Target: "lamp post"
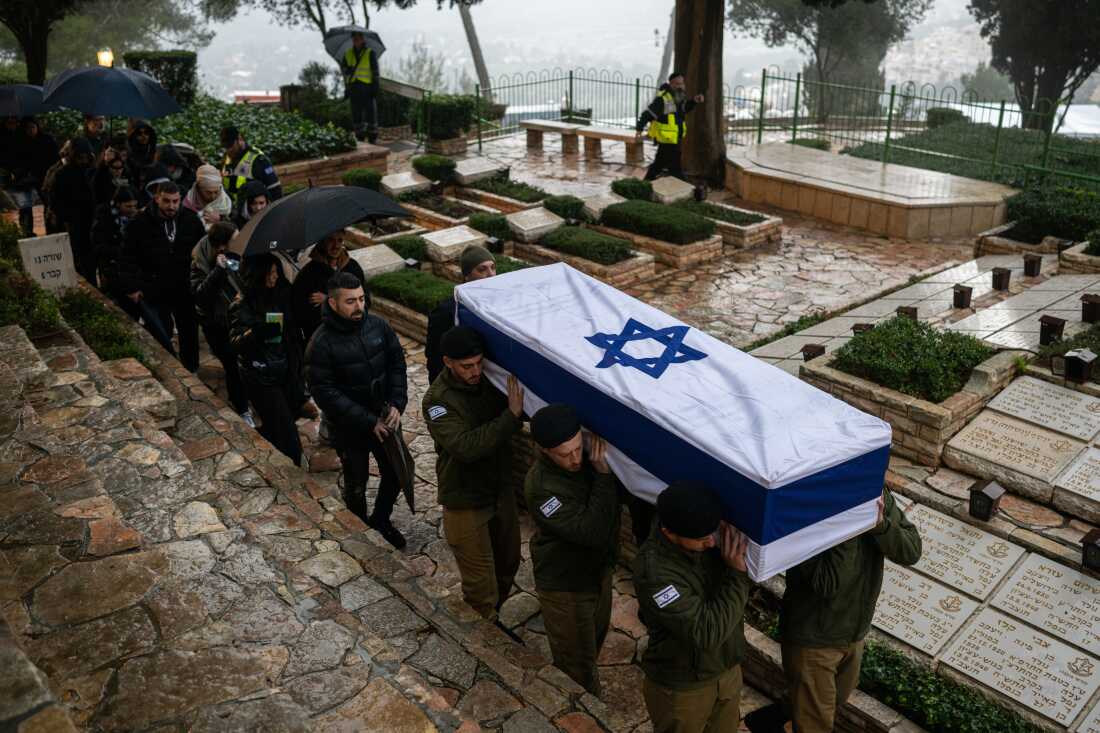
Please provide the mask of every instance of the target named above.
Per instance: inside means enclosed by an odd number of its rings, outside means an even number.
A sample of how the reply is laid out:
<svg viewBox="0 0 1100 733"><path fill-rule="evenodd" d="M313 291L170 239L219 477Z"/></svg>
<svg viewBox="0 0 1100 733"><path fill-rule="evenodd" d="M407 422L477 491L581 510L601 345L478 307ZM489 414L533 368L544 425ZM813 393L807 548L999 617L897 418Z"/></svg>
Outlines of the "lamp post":
<svg viewBox="0 0 1100 733"><path fill-rule="evenodd" d="M96 53L98 65L105 67L113 67L114 56L112 51L109 47L99 51Z"/></svg>

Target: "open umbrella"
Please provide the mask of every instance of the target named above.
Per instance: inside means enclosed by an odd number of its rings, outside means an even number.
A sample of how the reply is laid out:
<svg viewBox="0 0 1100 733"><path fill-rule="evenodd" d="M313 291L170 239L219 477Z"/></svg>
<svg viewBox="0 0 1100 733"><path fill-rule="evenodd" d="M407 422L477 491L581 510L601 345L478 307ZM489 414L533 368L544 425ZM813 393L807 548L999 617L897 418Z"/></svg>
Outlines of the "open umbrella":
<svg viewBox="0 0 1100 733"><path fill-rule="evenodd" d="M353 186L322 186L304 189L279 200L264 209L247 223L233 240L230 249L244 257L279 250L295 250L302 249L351 224L368 219L411 216L406 210L382 194L365 188Z"/></svg>
<svg viewBox="0 0 1100 733"><path fill-rule="evenodd" d="M367 48L371 49L378 60L387 49L378 34L363 27L355 25L349 25L329 29L324 36L324 44L327 53L339 63L343 62L347 50L352 47L352 33L360 33L364 36Z"/></svg>
<svg viewBox="0 0 1100 733"><path fill-rule="evenodd" d="M22 117L34 115L54 109L54 107L43 104L43 90L41 86L26 84L0 85L0 116L11 116Z"/></svg>
<svg viewBox="0 0 1100 733"><path fill-rule="evenodd" d="M181 108L157 80L145 73L130 69L98 66L67 70L50 81L44 88L44 103L58 107L66 107L86 114L95 115L155 118L179 112Z"/></svg>

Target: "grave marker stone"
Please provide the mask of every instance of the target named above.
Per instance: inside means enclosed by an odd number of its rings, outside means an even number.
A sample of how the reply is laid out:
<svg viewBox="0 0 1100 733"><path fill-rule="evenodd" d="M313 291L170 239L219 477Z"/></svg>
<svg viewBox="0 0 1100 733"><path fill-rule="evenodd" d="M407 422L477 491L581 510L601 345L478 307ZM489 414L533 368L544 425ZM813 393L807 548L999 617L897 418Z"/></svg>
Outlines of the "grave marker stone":
<svg viewBox="0 0 1100 733"><path fill-rule="evenodd" d="M652 183L653 197L656 202L663 204L670 204L675 202L692 198L694 194L694 187L687 182L671 176L656 179Z"/></svg>
<svg viewBox="0 0 1100 733"><path fill-rule="evenodd" d="M462 185L468 185L477 181L493 177L508 170L507 166L503 166L496 162L483 157L469 158L457 161L455 169L455 177L457 182Z"/></svg>
<svg viewBox="0 0 1100 733"><path fill-rule="evenodd" d="M905 567L885 562L882 591L876 606L873 623L877 628L934 657L979 606L977 602L954 590Z"/></svg>
<svg viewBox="0 0 1100 733"><path fill-rule="evenodd" d="M461 225L423 234L423 238L427 243L426 251L430 261L445 262L457 259L468 246L475 245L484 245L487 239L486 235L465 225Z"/></svg>
<svg viewBox="0 0 1100 733"><path fill-rule="evenodd" d="M538 207L509 214L505 217L509 227L519 241L527 243L535 242L545 235L563 225L565 220L543 207Z"/></svg>
<svg viewBox="0 0 1100 733"><path fill-rule="evenodd" d="M17 242L25 271L32 281L49 291L56 291L77 286L77 277L68 233L63 233L45 236L21 239Z"/></svg>
<svg viewBox="0 0 1100 733"><path fill-rule="evenodd" d="M1075 730L1075 733L1100 733L1100 702L1098 702L1091 710L1081 723Z"/></svg>
<svg viewBox="0 0 1100 733"><path fill-rule="evenodd" d="M396 197L403 193L427 190L431 188L431 181L422 175L413 171L408 171L399 173L389 174L381 179L382 192L391 197Z"/></svg>
<svg viewBox="0 0 1100 733"><path fill-rule="evenodd" d="M626 201L625 198L612 192L608 192L587 197L583 199L584 203L584 211L593 221L598 221L602 215L603 211L609 206Z"/></svg>
<svg viewBox="0 0 1100 733"><path fill-rule="evenodd" d="M1031 377L1025 376L1017 379L995 397L989 404L990 408L1023 420L1087 442L1100 432L1100 398L1095 397Z"/></svg>
<svg viewBox="0 0 1100 733"><path fill-rule="evenodd" d="M1077 516L1095 522L1100 521L1100 449L1089 447L1080 455L1073 462L1056 480L1054 502L1056 506Z"/></svg>
<svg viewBox="0 0 1100 733"><path fill-rule="evenodd" d="M349 256L357 262L361 267L367 280L377 275L400 270L406 267L404 259L386 245L379 244L371 246L355 249L349 251Z"/></svg>

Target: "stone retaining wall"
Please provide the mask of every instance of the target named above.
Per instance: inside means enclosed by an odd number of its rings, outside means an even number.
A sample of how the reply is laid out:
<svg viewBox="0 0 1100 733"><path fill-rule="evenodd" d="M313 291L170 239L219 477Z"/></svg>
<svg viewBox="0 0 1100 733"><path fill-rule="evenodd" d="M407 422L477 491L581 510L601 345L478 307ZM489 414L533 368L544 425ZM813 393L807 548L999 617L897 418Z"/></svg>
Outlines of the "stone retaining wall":
<svg viewBox="0 0 1100 733"><path fill-rule="evenodd" d="M1058 253L1058 239L1053 237L1047 237L1039 244L1031 244L1011 239L1002 235L1012 230L1016 226L1016 222L1012 221L985 231L979 234L976 241L975 257L994 254L1022 254L1026 253L1043 254Z"/></svg>
<svg viewBox="0 0 1100 733"><path fill-rule="evenodd" d="M563 262L614 287L623 288L639 281L652 278L655 274L654 257L647 253L637 253L630 259L611 265L605 265L580 257L563 253L535 244L515 242L515 251L520 258L539 265Z"/></svg>
<svg viewBox="0 0 1100 733"><path fill-rule="evenodd" d="M469 215L458 218L451 217L408 202L402 202L401 205L412 214L416 223L425 228L431 230L444 229L468 223ZM490 207L468 200L460 202L469 207L490 214L496 214L500 212ZM456 201L455 197L446 197Z"/></svg>
<svg viewBox="0 0 1100 733"><path fill-rule="evenodd" d="M632 242L636 249L651 254L657 262L680 270L710 260L721 255L723 250L723 235L717 234L703 240L687 244L676 244L601 225L593 224L585 226L602 233Z"/></svg>
<svg viewBox="0 0 1100 733"><path fill-rule="evenodd" d="M371 299L371 312L385 319L396 332L417 340L422 343L426 342L428 322L428 317L409 308L386 298L372 294Z"/></svg>
<svg viewBox="0 0 1100 733"><path fill-rule="evenodd" d="M776 242L782 240L782 218L740 208L717 202L708 202L713 205L743 214L761 216L765 219L755 224L741 225L718 219L710 219L715 223L718 232L722 237L724 244L730 247L738 249L746 249L770 242Z"/></svg>
<svg viewBox="0 0 1100 733"><path fill-rule="evenodd" d="M1059 271L1066 273L1078 273L1087 274L1100 273L1100 256L1086 255L1085 251L1090 243L1086 241L1064 250L1059 254Z"/></svg>
<svg viewBox="0 0 1100 733"><path fill-rule="evenodd" d="M462 186L454 187L453 195L461 199L478 203L497 210L502 213L508 214L541 206L541 202L524 202L505 196L487 192L474 188Z"/></svg>
<svg viewBox="0 0 1100 733"><path fill-rule="evenodd" d="M305 185L312 181L313 186L342 184L342 173L355 168L371 168L383 174L387 173L389 150L385 147L360 143L356 150L323 158L296 161L275 165L276 171L282 184L296 183Z"/></svg>

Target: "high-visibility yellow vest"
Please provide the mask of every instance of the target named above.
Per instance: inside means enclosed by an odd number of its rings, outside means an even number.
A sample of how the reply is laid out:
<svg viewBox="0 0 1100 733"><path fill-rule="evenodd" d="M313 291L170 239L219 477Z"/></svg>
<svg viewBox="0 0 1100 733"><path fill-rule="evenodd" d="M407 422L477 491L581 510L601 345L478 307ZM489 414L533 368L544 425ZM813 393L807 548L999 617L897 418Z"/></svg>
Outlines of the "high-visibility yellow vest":
<svg viewBox="0 0 1100 733"><path fill-rule="evenodd" d="M260 150L250 147L241 158L236 165L230 168L231 161L228 156L223 159L222 170L223 187L228 194L235 199L238 191L250 180L254 178L252 170L254 162L263 154Z"/></svg>
<svg viewBox="0 0 1100 733"><path fill-rule="evenodd" d="M663 100L664 121L656 120L651 121L649 125L649 136L658 143L667 144L678 144L681 140L680 131L675 118L676 104L673 96L668 91L661 91L658 96ZM687 126L686 119L683 124L683 136L686 138Z"/></svg>
<svg viewBox="0 0 1100 733"><path fill-rule="evenodd" d="M359 82L366 84L371 84L373 80L370 61L371 53L371 49L365 47L357 63L356 59L355 48L351 47L345 54L344 61L347 68L353 70L348 79L349 84Z"/></svg>

